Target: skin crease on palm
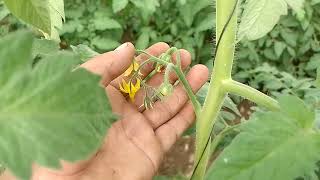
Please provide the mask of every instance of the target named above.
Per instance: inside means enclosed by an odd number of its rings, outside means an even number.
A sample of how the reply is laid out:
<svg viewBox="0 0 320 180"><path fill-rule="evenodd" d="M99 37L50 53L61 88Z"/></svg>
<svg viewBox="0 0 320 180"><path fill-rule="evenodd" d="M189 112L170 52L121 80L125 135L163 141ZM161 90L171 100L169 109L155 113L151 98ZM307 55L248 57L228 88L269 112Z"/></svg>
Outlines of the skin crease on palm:
<svg viewBox="0 0 320 180"><path fill-rule="evenodd" d="M132 62L135 55L135 47L130 43L125 43L113 51L98 56L82 65L82 67L94 73L102 76L102 83L105 87L108 96L114 113L119 115L119 120L112 125L108 132L104 142L98 152L88 160L71 164L67 162L62 161L62 170L52 170L40 167L36 165L33 166L33 180L130 180L150 180L156 174L164 155L182 134L195 120L195 116L192 105L181 83L175 87L173 94L161 101L156 102L153 109L147 110L139 108L143 102L143 90L138 92L133 103L119 91L119 84L122 75ZM197 92L208 79L208 69L202 65L197 65L192 67L186 76L194 92ZM164 43L158 43L145 50L154 56L158 56L166 51L170 47ZM182 65L184 69L190 65L191 61L191 54L184 49L180 50ZM150 79L147 83L155 87L159 86L163 80L163 74L159 73ZM141 71L144 77L152 71L152 64L147 64ZM7 170L0 178L0 180L16 180ZM139 55L136 59L140 63L146 60L148 57L144 55ZM170 79L173 83L178 79L172 72Z"/></svg>

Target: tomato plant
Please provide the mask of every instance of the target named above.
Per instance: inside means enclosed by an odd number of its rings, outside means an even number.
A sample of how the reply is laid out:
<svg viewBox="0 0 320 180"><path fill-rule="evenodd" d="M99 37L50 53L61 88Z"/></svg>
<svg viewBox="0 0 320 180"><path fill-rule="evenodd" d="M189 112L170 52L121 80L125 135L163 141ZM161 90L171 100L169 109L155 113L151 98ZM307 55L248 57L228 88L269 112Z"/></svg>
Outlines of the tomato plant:
<svg viewBox="0 0 320 180"><path fill-rule="evenodd" d="M159 89L155 89L156 100L160 100L164 96L169 96L173 87L167 80L170 72L175 72L183 85L193 105L197 120L196 129L196 146L194 170L191 177L192 180L213 179L236 180L259 180L263 179L290 180L298 178L311 179L316 177L317 163L320 159L320 135L319 128L320 114L319 93L320 79L319 58L316 54L306 68L318 69L316 74L317 80L308 81L309 92L305 92L305 97L311 97L305 102L292 94L278 92L276 100L254 88L234 80L232 74L237 43L242 40L250 44L250 41L262 38L273 29L283 15L287 15L289 6L295 15L302 23L308 15L304 9L304 0L248 0L244 2L237 0L216 0L216 46L214 54L214 62L210 84L206 84L207 94L202 96L203 104L192 91L181 68L179 54L175 64L171 58L172 54L178 52L175 46L159 57L153 56L142 50L136 51L150 56L148 62L154 63L157 72L164 68L165 81ZM0 163L24 180L31 176L31 166L33 162L53 168L59 168L59 159L74 161L86 158L99 147L106 130L116 118L111 114L111 110L102 88L96 86L98 78L83 70L75 68L80 63L79 56L83 60L98 54L84 46L73 47L75 53L58 51L57 43L33 39L31 33L19 32L0 39L0 67L1 71L0 104L1 119L0 132L2 139L0 146ZM63 1L39 0L4 0L7 7L17 17L36 28L46 38L59 41L58 29L61 29L65 17ZM231 94L240 96L250 100L260 107L248 121L230 125L219 118L222 106L228 101ZM128 74L132 76L131 80L122 84L123 92L128 93L133 101L136 91L144 87L145 80L139 79L139 69L147 63L136 65L134 62ZM236 137L222 152L209 168L207 167L210 156L229 133L237 133ZM151 12L155 12L159 5L156 0L145 1L148 9L140 15L142 20L146 20ZM114 19L107 17L108 26L95 21L96 28L111 30L122 28ZM287 49L289 54L294 55L293 49L277 41L275 45L275 54L279 56ZM149 41L149 28L145 27L138 38L139 46L145 47L145 41ZM129 1L113 1L112 6L114 13L123 10L130 2ZM155 97L146 96L144 106L151 109ZM193 18L184 14L183 18L187 25L192 26ZM145 6L141 1L131 0L132 5L139 7ZM290 35L282 32L284 38L293 45ZM203 3L193 15L207 7L208 3ZM273 53L265 52L266 57L272 57ZM266 71L268 65L259 67ZM281 73L287 80L289 75ZM69 148L66 152L64 147L70 144ZM187 4L184 10L192 8ZM64 98L67 94L72 100ZM312 0L311 3L318 3L317 0ZM84 93L93 95L84 97ZM222 124L223 128L215 128ZM69 137L63 141L61 137ZM35 152L37 156L29 156ZM105 18L98 14L98 18ZM38 142L34 146L31 142ZM275 78L280 77L276 73ZM48 137L44 141L43 136ZM18 166L16 162L21 162Z"/></svg>

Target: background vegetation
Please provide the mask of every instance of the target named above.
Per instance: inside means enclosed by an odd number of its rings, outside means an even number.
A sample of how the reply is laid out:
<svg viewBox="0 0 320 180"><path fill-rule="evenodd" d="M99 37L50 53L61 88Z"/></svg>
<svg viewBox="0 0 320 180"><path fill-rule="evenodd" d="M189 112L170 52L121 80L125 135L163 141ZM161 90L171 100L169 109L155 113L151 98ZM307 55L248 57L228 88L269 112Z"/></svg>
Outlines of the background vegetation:
<svg viewBox="0 0 320 180"><path fill-rule="evenodd" d="M113 49L123 42L130 41L134 42L139 49L143 49L156 42L163 41L179 48L185 48L193 54L193 64L201 63L211 67L214 40L213 33L215 21L214 6L211 0L129 0L125 0L113 2L112 0L69 0L65 1L66 21L60 33L61 37L61 48L67 48L71 45L84 44L98 52L103 52ZM276 95L280 92L293 93L303 96L312 85L312 81L316 76L316 70L320 63L320 11L316 10L320 8L320 0L307 0L305 7L306 13L304 18L300 18L290 10L289 16L284 16L272 32L263 38L256 41L249 41L243 40L238 47L236 66L234 72L236 79L249 84L254 87L271 94ZM9 32L25 27L17 19L10 15L6 8L0 5L0 35L4 35Z"/></svg>

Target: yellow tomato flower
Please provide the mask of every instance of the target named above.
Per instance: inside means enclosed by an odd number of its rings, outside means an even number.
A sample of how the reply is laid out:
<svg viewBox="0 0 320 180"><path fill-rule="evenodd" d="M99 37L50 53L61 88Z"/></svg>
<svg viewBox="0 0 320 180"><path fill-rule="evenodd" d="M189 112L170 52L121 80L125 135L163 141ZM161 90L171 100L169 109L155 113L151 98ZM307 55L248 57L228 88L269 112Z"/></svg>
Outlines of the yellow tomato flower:
<svg viewBox="0 0 320 180"><path fill-rule="evenodd" d="M141 84L140 79L136 79L136 83L135 85L131 82L127 83L123 78L122 80L122 84L119 84L120 90L124 93L129 94L129 96L132 102L134 101L134 98L136 94L139 90L141 86Z"/></svg>
<svg viewBox="0 0 320 180"><path fill-rule="evenodd" d="M127 76L126 77L132 74L132 72L134 72L138 71L139 67L140 67L138 63L134 60L133 62L128 69L124 72L123 76Z"/></svg>

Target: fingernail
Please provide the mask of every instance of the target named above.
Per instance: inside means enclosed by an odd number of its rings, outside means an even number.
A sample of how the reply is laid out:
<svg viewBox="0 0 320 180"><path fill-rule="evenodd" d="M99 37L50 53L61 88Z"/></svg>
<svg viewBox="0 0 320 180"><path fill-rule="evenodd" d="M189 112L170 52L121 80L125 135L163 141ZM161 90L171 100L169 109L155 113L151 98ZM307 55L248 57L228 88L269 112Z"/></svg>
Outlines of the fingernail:
<svg viewBox="0 0 320 180"><path fill-rule="evenodd" d="M126 48L127 46L128 48L128 43L125 43L121 45L114 50L117 51L121 51L121 50Z"/></svg>

